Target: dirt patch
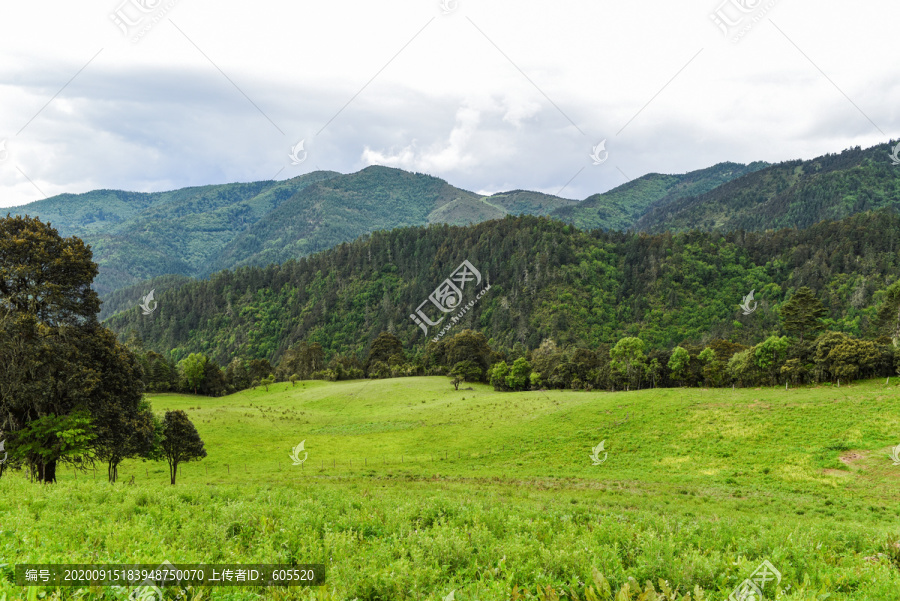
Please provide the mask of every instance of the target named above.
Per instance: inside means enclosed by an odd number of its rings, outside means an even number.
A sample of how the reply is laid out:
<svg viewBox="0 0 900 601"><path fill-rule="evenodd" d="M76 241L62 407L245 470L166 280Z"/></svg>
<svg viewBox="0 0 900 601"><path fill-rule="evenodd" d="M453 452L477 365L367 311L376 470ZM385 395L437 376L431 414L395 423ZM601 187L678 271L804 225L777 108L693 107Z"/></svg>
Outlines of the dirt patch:
<svg viewBox="0 0 900 601"><path fill-rule="evenodd" d="M858 452L851 451L846 453L839 457L839 460L846 465L852 465L859 460L865 458L862 454Z"/></svg>

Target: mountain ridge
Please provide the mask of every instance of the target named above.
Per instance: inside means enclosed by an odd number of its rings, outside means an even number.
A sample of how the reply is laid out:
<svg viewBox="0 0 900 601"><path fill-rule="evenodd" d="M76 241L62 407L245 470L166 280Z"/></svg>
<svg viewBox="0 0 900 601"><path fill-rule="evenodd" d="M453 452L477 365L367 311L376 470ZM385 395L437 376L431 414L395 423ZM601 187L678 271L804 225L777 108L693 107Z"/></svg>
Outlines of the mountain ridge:
<svg viewBox="0 0 900 601"><path fill-rule="evenodd" d="M519 189L484 196L452 185L439 177L376 165L348 174L320 170L285 180L199 186L152 193L100 190L77 195L66 194L8 209L10 214L29 214L50 222L65 236L77 235L91 245L100 270L94 286L102 297L162 275L175 275L202 278L221 270L278 263L314 254L376 231L433 224L468 225L515 215L547 216L586 229L654 232L691 230L764 230L782 227L807 227L824 219L837 219L868 210L900 207L900 169L890 166L888 144L862 149L858 147L808 160L743 164L726 162L678 175L651 173L580 201Z"/></svg>

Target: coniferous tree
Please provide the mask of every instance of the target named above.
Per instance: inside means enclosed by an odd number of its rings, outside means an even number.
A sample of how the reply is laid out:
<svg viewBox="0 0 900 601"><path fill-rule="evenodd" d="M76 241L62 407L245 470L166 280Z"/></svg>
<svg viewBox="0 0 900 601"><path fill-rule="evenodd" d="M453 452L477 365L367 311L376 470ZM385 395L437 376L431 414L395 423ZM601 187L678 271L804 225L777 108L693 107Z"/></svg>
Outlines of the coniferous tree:
<svg viewBox="0 0 900 601"><path fill-rule="evenodd" d="M798 333L801 343L805 333L811 333L821 327L821 319L827 315L827 311L809 287L801 287L780 309L783 325L785 330L792 333Z"/></svg>

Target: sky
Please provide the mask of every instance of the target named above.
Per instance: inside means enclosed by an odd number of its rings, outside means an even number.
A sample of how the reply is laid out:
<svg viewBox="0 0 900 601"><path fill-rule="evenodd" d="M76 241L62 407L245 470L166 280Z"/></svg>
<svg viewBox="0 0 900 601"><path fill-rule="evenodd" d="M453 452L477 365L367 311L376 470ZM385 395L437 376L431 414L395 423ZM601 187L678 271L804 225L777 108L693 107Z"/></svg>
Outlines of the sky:
<svg viewBox="0 0 900 601"><path fill-rule="evenodd" d="M900 70L897 65L900 13L896 0L875 0L851 5L835 0L690 0L686 2L613 0L495 0L292 1L94 0L90 2L5 0L0 6L0 207L16 206L58 194L110 189L151 192L201 185L291 178L320 169L351 173L375 164L435 175L458 187L485 194L524 188L580 200L649 173L682 173L718 163L806 159L856 146L868 147L900 138Z"/></svg>

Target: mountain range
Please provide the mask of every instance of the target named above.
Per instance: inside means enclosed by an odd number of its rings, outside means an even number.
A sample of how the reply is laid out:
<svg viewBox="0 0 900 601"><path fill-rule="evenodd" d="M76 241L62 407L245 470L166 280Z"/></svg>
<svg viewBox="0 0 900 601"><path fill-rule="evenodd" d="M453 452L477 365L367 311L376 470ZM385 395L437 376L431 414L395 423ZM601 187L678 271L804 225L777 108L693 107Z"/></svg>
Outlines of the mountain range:
<svg viewBox="0 0 900 601"><path fill-rule="evenodd" d="M101 271L93 284L105 302L102 319L133 303L139 290L149 290L157 282L163 289L184 278L203 278L218 271L245 266L261 266L307 256L376 231L433 224L468 225L512 215L548 216L583 229L628 230L651 232L698 230L766 230L784 227L807 227L817 222L900 204L900 167L891 164L889 143L867 149L855 148L809 160L777 163L723 163L681 175L648 174L603 193L576 201L534 191L516 190L486 196L458 188L437 177L374 165L352 174L318 171L281 181L222 184L151 193L101 190L80 194L63 194L7 210L11 213L36 216L53 224L63 236L78 236L91 245Z"/></svg>

